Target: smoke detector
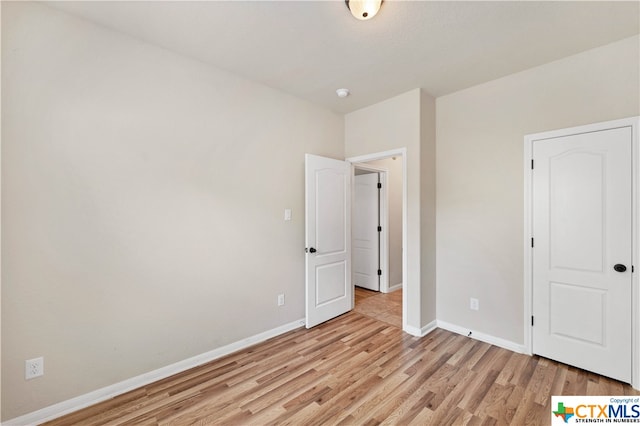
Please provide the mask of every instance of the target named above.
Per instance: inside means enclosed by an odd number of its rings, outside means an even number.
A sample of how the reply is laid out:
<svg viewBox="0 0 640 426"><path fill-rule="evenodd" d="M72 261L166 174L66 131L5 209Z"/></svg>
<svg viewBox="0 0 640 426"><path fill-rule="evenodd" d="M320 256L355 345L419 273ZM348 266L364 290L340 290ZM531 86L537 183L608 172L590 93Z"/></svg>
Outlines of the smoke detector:
<svg viewBox="0 0 640 426"><path fill-rule="evenodd" d="M336 89L336 93L339 98L345 98L350 95L350 91L346 88Z"/></svg>

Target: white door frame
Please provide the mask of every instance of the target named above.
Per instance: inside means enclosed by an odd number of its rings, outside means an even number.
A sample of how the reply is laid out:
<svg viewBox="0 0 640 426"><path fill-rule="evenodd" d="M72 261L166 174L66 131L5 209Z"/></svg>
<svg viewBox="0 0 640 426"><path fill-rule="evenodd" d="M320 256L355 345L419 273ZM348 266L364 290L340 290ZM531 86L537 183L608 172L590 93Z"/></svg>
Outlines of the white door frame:
<svg viewBox="0 0 640 426"><path fill-rule="evenodd" d="M408 272L407 256L408 250L407 239L408 214L407 191L407 148L399 148L397 149L347 158L346 161L352 163L362 163L394 157L401 157L402 161L402 244L403 253L402 254L402 287L403 291L402 298L402 327L403 331L407 332L407 317L408 302L407 298Z"/></svg>
<svg viewBox="0 0 640 426"><path fill-rule="evenodd" d="M389 227L388 206L388 191L387 187L388 179L388 169L381 167L377 167L366 164L358 163L352 163L352 179L355 179L355 169L364 170L378 173L379 177L379 181L382 185L380 192L379 219L382 230L380 234L380 248L379 252L380 260L380 268L382 271L380 278L380 292L385 293L389 293L389 235L388 231ZM352 181L352 200L355 195L355 185ZM352 206L354 205L355 201L352 201Z"/></svg>
<svg viewBox="0 0 640 426"><path fill-rule="evenodd" d="M640 220L637 216L640 212L640 175L639 171L640 161L640 141L638 133L640 129L640 116L610 121L534 134L526 135L524 139L524 270L524 338L526 353L533 355L533 334L531 328L533 293L532 281L533 277L531 239L533 237L532 220L533 199L532 178L533 141L538 140L624 127L632 127L632 174L633 178L632 187L632 215L633 219L632 228L632 265L640 267ZM640 389L640 326L639 322L640 299L639 276L638 271L633 271L632 276L632 372L631 384L635 389Z"/></svg>

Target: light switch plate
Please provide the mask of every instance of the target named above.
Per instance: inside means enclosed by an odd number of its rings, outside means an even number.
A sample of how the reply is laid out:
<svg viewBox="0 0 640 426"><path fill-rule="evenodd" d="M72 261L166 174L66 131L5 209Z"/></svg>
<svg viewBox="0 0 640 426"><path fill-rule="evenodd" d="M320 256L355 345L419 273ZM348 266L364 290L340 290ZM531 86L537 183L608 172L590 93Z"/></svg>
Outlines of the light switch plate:
<svg viewBox="0 0 640 426"><path fill-rule="evenodd" d="M292 210L290 209L285 209L284 212L284 220L287 221L291 221L292 217Z"/></svg>

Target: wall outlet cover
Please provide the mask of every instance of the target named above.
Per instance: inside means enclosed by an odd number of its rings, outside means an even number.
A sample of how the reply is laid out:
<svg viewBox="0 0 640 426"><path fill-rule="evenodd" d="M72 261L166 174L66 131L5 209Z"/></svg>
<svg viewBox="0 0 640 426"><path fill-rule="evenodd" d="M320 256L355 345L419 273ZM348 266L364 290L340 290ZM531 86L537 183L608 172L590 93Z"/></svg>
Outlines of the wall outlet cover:
<svg viewBox="0 0 640 426"><path fill-rule="evenodd" d="M42 356L38 358L31 359L25 361L25 379L28 380L44 375L44 360Z"/></svg>
<svg viewBox="0 0 640 426"><path fill-rule="evenodd" d="M479 310L479 300L475 298L470 298L470 309L473 310Z"/></svg>

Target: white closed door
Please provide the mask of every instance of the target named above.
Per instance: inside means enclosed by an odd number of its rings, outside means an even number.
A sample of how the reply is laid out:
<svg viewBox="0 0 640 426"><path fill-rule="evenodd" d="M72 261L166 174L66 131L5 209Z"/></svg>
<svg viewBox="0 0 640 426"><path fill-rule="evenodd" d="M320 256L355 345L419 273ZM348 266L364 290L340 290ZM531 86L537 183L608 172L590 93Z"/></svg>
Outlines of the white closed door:
<svg viewBox="0 0 640 426"><path fill-rule="evenodd" d="M351 167L347 162L306 154L305 159L305 207L306 277L305 295L306 299L306 327L310 328L353 309L353 289L351 281L350 224L351 183L350 176Z"/></svg>
<svg viewBox="0 0 640 426"><path fill-rule="evenodd" d="M378 273L380 260L379 255L379 190L378 186L379 180L378 173L368 173L354 176L354 196L352 232L353 233L352 244L353 255L352 276L354 285L376 291L380 291L380 277Z"/></svg>
<svg viewBox="0 0 640 426"><path fill-rule="evenodd" d="M632 186L631 127L618 128L532 141L534 168L532 172L533 196L533 351L537 354L628 383L631 381L632 259Z"/></svg>

